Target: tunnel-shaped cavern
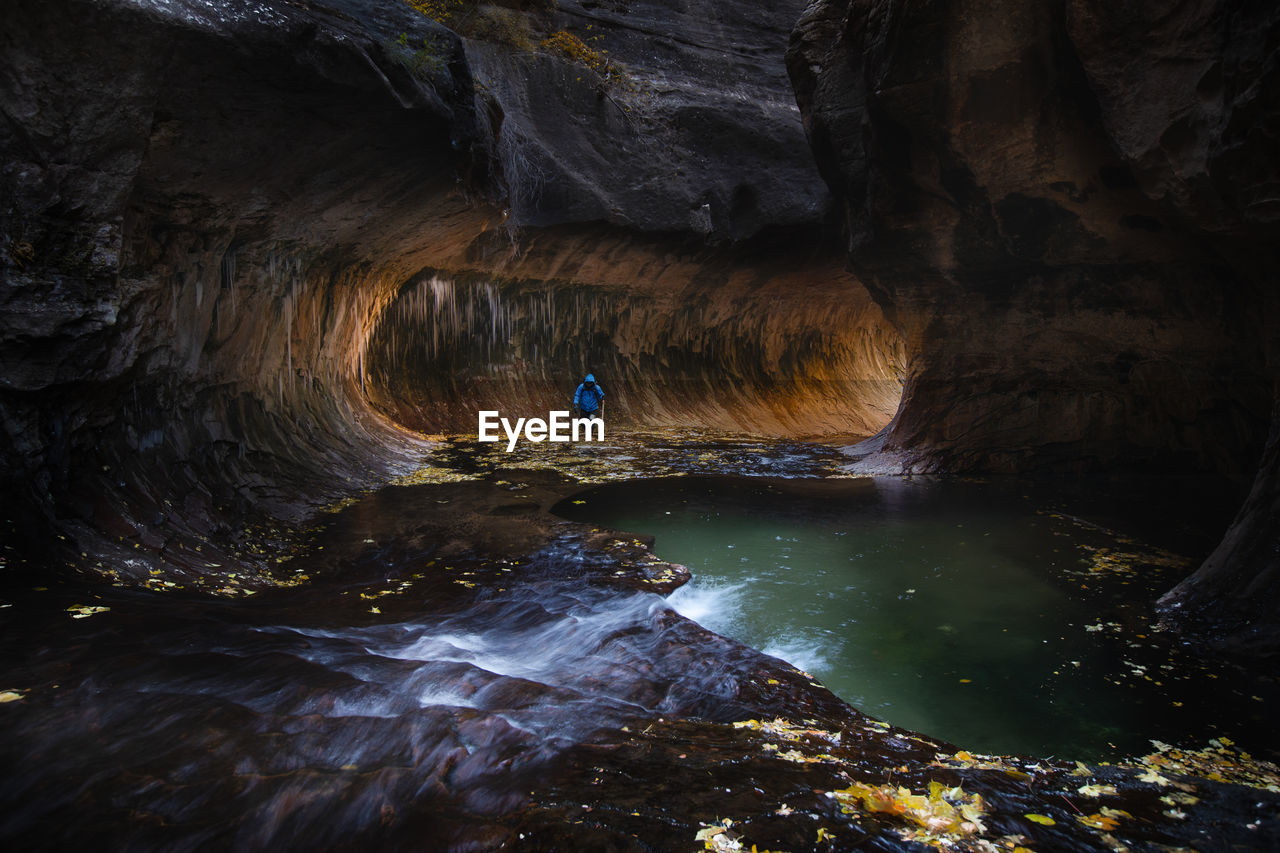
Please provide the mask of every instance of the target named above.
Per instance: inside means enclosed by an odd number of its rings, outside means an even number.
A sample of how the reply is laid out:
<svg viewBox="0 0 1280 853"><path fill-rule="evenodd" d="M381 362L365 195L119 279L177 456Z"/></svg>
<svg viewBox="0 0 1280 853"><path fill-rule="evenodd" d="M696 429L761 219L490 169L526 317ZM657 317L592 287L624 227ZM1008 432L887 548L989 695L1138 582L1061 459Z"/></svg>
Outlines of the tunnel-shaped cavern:
<svg viewBox="0 0 1280 853"><path fill-rule="evenodd" d="M365 345L363 375L366 398L395 421L425 433L474 431L478 410L548 412L571 404L565 378L594 371L610 378L610 400L625 422L657 427L708 428L771 435L872 435L887 425L901 396L902 343L867 294L846 276L834 275L834 282L814 273L732 278L713 288L715 297L694 288L679 293L647 292L641 286L619 291L597 287L453 277L427 272L410 279L384 311Z"/></svg>
<svg viewBox="0 0 1280 853"><path fill-rule="evenodd" d="M0 715L6 761L0 839L38 849L829 850L1270 850L1280 846L1277 521L1276 284L1280 14L1264 4L1205 2L1123 8L1091 0L720 2L651 0L11 0L0 13L0 293L0 472L3 482ZM530 419L568 408L588 372L605 392L603 440L479 442L479 412Z"/></svg>

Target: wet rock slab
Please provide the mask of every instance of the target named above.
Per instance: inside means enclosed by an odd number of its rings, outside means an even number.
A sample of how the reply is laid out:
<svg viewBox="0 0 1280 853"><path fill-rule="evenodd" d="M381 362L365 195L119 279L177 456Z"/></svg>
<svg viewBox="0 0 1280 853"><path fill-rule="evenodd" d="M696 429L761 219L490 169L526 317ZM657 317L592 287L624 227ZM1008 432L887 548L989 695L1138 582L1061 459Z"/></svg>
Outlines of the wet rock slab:
<svg viewBox="0 0 1280 853"><path fill-rule="evenodd" d="M803 672L689 622L660 598L683 579L681 568L656 560L645 537L559 520L545 510L582 486L552 469L505 468L472 480L388 487L341 509L295 561L309 578L307 585L230 600L68 584L11 592L0 612L2 754L10 771L0 782L0 838L38 850L85 844L163 849L203 846L303 849L742 850L955 849L1269 850L1280 844L1280 772L1219 743L1201 755L1165 748L1133 766L1085 766L1049 760L979 756L860 715Z"/></svg>
<svg viewBox="0 0 1280 853"><path fill-rule="evenodd" d="M1278 792L1160 772L1161 753L1149 757L1152 766L1092 767L1027 759L975 756L847 712L822 729L820 720L733 723L665 721L622 739L572 750L569 783L560 783L543 807L560 820L546 826L544 814L531 815L525 827L529 849L551 849L583 839L613 849L689 849L704 839L707 849L814 850L885 849L1034 850L1268 850L1275 844L1280 827ZM1219 748L1215 757L1225 767L1233 763L1230 749ZM1264 783L1275 788L1274 765ZM817 710L800 704L795 711Z"/></svg>

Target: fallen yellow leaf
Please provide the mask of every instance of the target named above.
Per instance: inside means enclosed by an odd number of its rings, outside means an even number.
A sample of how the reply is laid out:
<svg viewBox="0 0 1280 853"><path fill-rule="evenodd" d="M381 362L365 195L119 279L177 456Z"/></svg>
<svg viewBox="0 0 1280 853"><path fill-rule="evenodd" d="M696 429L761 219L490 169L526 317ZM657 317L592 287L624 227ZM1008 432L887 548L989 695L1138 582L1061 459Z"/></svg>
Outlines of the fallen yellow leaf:
<svg viewBox="0 0 1280 853"><path fill-rule="evenodd" d="M1077 821L1089 827L1109 831L1118 827L1119 817L1132 817L1129 813L1122 810L1103 808L1097 814L1077 816Z"/></svg>
<svg viewBox="0 0 1280 853"><path fill-rule="evenodd" d="M102 606L78 605L73 605L66 608L67 612L71 613L71 617L77 619L84 618L99 613L109 611L110 607Z"/></svg>
<svg viewBox="0 0 1280 853"><path fill-rule="evenodd" d="M1079 787L1078 792L1083 795L1089 797L1099 797L1103 795L1113 795L1117 793L1116 789L1113 785L1101 784L1090 784Z"/></svg>
<svg viewBox="0 0 1280 853"><path fill-rule="evenodd" d="M1153 769L1148 769L1138 776L1138 780L1144 782L1153 783L1163 787L1169 785L1169 780L1157 772Z"/></svg>
<svg viewBox="0 0 1280 853"><path fill-rule="evenodd" d="M905 787L877 786L856 782L846 789L834 791L834 795L846 813L852 812L860 804L866 811L886 813L902 817L918 825L930 834L971 835L985 830L982 820L985 810L981 795L965 793L960 786L948 788L938 781L930 781L927 795L917 794Z"/></svg>

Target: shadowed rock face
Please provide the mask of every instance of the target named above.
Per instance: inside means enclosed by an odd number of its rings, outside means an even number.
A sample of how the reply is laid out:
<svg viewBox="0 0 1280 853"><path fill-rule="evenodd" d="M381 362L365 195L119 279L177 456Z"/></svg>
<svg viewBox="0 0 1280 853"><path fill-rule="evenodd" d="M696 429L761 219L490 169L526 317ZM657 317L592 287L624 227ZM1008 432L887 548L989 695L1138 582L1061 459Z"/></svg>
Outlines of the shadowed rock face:
<svg viewBox="0 0 1280 853"><path fill-rule="evenodd" d="M468 40L467 57L486 100L509 193L509 213L518 224L548 225L597 220L647 231L686 232L718 239L743 240L771 227L819 225L827 211L830 196L806 151L803 131L782 58L790 30L805 5L797 0L767 4L659 0L566 2L545 18L545 28L581 34L588 48L608 58L607 82L582 64L551 61L544 51L517 50L485 40Z"/></svg>
<svg viewBox="0 0 1280 853"><path fill-rule="evenodd" d="M1280 235L1280 114L1275 97L1280 88L1280 13L1270 4L1189 3L1171 13L1152 4L1122 12L1099 3L1076 2L1069 5L1069 28L1115 146L1130 166L1141 188L1214 242L1252 286L1251 309L1263 320L1261 341L1274 383L1278 332L1275 246ZM1222 543L1194 575L1162 599L1160 605L1172 624L1213 630L1215 643L1253 653L1276 653L1280 645L1276 624L1280 603L1280 558L1275 545L1280 536L1280 395L1273 393L1270 434L1249 496Z"/></svg>
<svg viewBox="0 0 1280 853"><path fill-rule="evenodd" d="M1113 145L1129 167L1144 193L1172 208L1203 231L1260 239L1273 237L1280 220L1280 170L1274 147L1277 130L1275 94L1280 72L1275 56L1277 12L1270 4L1205 2L1185 4L1173 11L1158 3L1132 4L1122 10L1094 0L1072 0L1066 8L1068 33L1098 104L1100 115Z"/></svg>
<svg viewBox="0 0 1280 853"><path fill-rule="evenodd" d="M902 405L889 430L860 462L868 470L1017 471L1040 469L1210 470L1243 480L1252 474L1263 445L1273 381L1267 358L1274 352L1275 138L1280 115L1265 93L1275 90L1277 15L1270 6L1211 3L1114 7L1092 1L1045 4L944 2L896 4L857 1L813 3L796 29L788 61L820 168L845 207L851 263L907 341L908 372ZM1216 555L1197 580L1165 600L1194 610L1234 583L1214 565L1257 561L1233 534L1234 556ZM1277 586L1267 579L1248 585L1251 612L1275 623ZM1251 503L1274 510L1274 453L1269 453ZM1272 534L1246 537L1258 546Z"/></svg>

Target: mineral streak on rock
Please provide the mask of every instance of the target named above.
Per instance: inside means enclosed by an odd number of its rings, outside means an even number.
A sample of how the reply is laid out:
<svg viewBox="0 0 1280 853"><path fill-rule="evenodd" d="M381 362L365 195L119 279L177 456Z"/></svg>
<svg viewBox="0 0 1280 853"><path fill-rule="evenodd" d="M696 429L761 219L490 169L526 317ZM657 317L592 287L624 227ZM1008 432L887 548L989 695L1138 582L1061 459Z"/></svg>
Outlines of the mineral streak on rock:
<svg viewBox="0 0 1280 853"><path fill-rule="evenodd" d="M434 274L410 284L384 314L365 354L369 398L398 421L426 432L476 432L476 411L490 409L514 416L535 416L570 407L573 383L589 370L602 377L610 430L622 424L731 430L773 435L874 434L890 420L900 395L901 344L871 301L849 276L825 267L749 275L747 269L724 271L702 261L695 276L682 281L668 275L616 292L563 283L455 279ZM798 303L782 312L774 307L792 300Z"/></svg>

